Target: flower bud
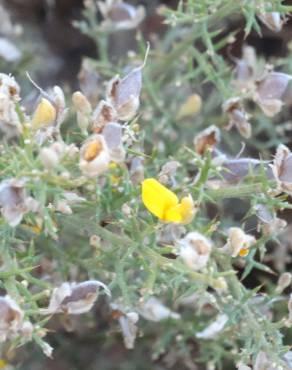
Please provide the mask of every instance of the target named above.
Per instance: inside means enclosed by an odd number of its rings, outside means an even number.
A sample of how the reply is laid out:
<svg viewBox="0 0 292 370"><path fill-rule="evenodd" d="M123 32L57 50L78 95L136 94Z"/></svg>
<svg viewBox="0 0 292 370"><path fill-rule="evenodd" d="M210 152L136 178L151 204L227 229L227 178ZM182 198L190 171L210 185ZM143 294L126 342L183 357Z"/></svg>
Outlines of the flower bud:
<svg viewBox="0 0 292 370"><path fill-rule="evenodd" d="M191 94L187 99L182 105L179 110L176 118L179 120L188 117L193 117L197 115L200 111L202 106L202 101L201 97L197 94Z"/></svg>
<svg viewBox="0 0 292 370"><path fill-rule="evenodd" d="M34 112L32 120L32 126L35 130L40 128L44 126L49 126L47 125L53 124L56 118L56 110L49 100L45 98L41 98L41 99L35 111Z"/></svg>
<svg viewBox="0 0 292 370"><path fill-rule="evenodd" d="M82 132L82 133L86 134L87 133L87 129L89 125L90 119L90 115L92 110L91 105L87 99L81 92L77 91L72 96L72 101L76 110L77 110L77 123Z"/></svg>
<svg viewBox="0 0 292 370"><path fill-rule="evenodd" d="M209 260L212 248L212 244L211 241L201 234L197 232L189 232L183 239L179 241L180 250L179 251L179 255L180 257L188 267L195 271L201 270L206 267Z"/></svg>

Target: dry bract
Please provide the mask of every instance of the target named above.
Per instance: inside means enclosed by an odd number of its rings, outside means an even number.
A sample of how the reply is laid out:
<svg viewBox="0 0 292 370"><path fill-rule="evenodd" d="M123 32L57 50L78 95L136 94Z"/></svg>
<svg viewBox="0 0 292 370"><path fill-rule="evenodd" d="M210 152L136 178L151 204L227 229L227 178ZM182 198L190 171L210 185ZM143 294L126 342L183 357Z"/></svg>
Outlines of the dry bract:
<svg viewBox="0 0 292 370"><path fill-rule="evenodd" d="M108 289L102 282L93 280L89 280L81 283L64 283L59 287L54 289L51 296L49 305L47 309L43 309L39 312L46 315L50 314L63 313L76 315L77 314L81 314L87 312L91 310L98 297L99 289L101 287L105 290L106 294L111 295Z"/></svg>
<svg viewBox="0 0 292 370"><path fill-rule="evenodd" d="M139 313L146 319L150 321L158 322L159 321L171 318L174 319L180 319L180 315L177 313L172 311L162 303L156 298L155 297L151 297L144 303L139 307Z"/></svg>
<svg viewBox="0 0 292 370"><path fill-rule="evenodd" d="M91 104L92 106L96 105L99 99L101 91L100 92L101 82L101 78L94 66L92 62L88 59L83 59L80 70L78 74L78 78L82 93L84 94Z"/></svg>
<svg viewBox="0 0 292 370"><path fill-rule="evenodd" d="M278 146L272 166L271 165L273 173L278 185L278 190L285 192L291 195L292 193L292 155L290 149L282 144Z"/></svg>
<svg viewBox="0 0 292 370"><path fill-rule="evenodd" d="M284 95L287 90L289 82L292 78L292 76L284 73L276 72L270 72L265 74L262 78L256 81L256 90L253 98L254 100L268 117L272 117L281 111L281 109L284 103L283 99Z"/></svg>
<svg viewBox="0 0 292 370"><path fill-rule="evenodd" d="M112 122L116 122L118 118L116 112L111 103L108 102L102 99L96 108L93 112L91 119L91 130L96 133L100 133L108 123Z"/></svg>
<svg viewBox="0 0 292 370"><path fill-rule="evenodd" d="M0 128L3 133L9 138L17 136L22 132L22 127L16 108L17 108L17 104L20 99L19 95L20 89L14 78L5 74L0 73Z"/></svg>
<svg viewBox="0 0 292 370"><path fill-rule="evenodd" d="M205 268L209 260L212 248L212 242L203 235L197 232L190 232L182 239L179 242L180 249L179 250L179 255L187 266L193 270L197 271Z"/></svg>
<svg viewBox="0 0 292 370"><path fill-rule="evenodd" d="M198 154L203 155L207 149L211 149L217 145L220 141L220 131L216 126L212 125L207 128L195 136L193 143L194 142L195 149Z"/></svg>
<svg viewBox="0 0 292 370"><path fill-rule="evenodd" d="M241 256L242 257L246 256L249 252L249 248L253 245L255 244L256 240L253 236L245 233L241 228L237 227L231 227L228 231L228 237L227 242L223 248L221 250L233 257Z"/></svg>
<svg viewBox="0 0 292 370"><path fill-rule="evenodd" d="M31 211L36 212L38 208L38 203L31 197L27 196L25 188L25 180L9 179L3 180L0 184L0 201L1 211L3 216L10 226L14 227L18 225L21 221L23 217L26 213Z"/></svg>
<svg viewBox="0 0 292 370"><path fill-rule="evenodd" d="M227 100L223 105L223 111L228 114L229 121L228 125L226 125L225 129L229 130L234 126L238 129L239 133L245 138L249 138L251 135L251 126L249 122L249 116L243 107L241 99L239 97L235 97Z"/></svg>
<svg viewBox="0 0 292 370"><path fill-rule="evenodd" d="M128 349L133 349L134 347L135 342L138 330L137 323L139 319L139 315L135 312L127 312L125 309L114 303L110 304L112 311L112 317L118 320L119 322L122 333L125 346Z"/></svg>
<svg viewBox="0 0 292 370"><path fill-rule="evenodd" d="M285 22L280 13L276 12L272 12L266 13L264 12L257 15L258 17L262 22L267 27L271 30L275 32L280 32Z"/></svg>
<svg viewBox="0 0 292 370"><path fill-rule="evenodd" d="M255 50L252 46L244 45L242 49L242 59L236 59L235 75L236 79L233 82L239 89L244 91L248 90L253 87L254 80L256 73L257 62Z"/></svg>
<svg viewBox="0 0 292 370"><path fill-rule="evenodd" d="M125 151L123 147L122 133L122 127L121 125L117 123L111 122L106 125L103 130L102 134L109 150L110 158L113 162L120 163L122 163L125 159Z"/></svg>
<svg viewBox="0 0 292 370"><path fill-rule="evenodd" d="M144 162L143 158L139 157L133 157L130 162L130 178L133 184L140 184L144 179Z"/></svg>
<svg viewBox="0 0 292 370"><path fill-rule="evenodd" d="M10 338L13 338L17 334L19 334L23 326L24 314L16 302L8 296L4 297L0 297L0 342L3 342Z"/></svg>
<svg viewBox="0 0 292 370"><path fill-rule="evenodd" d="M103 136L96 134L88 138L84 143L81 148L80 153L80 159L79 166L84 175L89 177L93 177L99 175L107 170L110 163L110 155L109 150Z"/></svg>
<svg viewBox="0 0 292 370"><path fill-rule="evenodd" d="M141 6L135 7L131 5L120 0L106 0L105 2L99 1L97 3L100 11L104 19L101 25L104 29L111 32L120 30L124 30L136 28L143 20L145 16L145 12L144 7Z"/></svg>
<svg viewBox="0 0 292 370"><path fill-rule="evenodd" d="M281 294L285 289L291 285L292 277L291 273L286 272L282 274L281 274L277 283L276 292L279 294Z"/></svg>
<svg viewBox="0 0 292 370"><path fill-rule="evenodd" d="M276 217L275 213L270 211L266 206L262 204L259 204L255 206L256 214L259 220L259 228L257 229L261 229L264 235L268 236L272 235L276 235L280 233L285 229L287 225L286 221L280 218Z"/></svg>
<svg viewBox="0 0 292 370"><path fill-rule="evenodd" d="M107 91L107 99L111 102L117 113L119 119L123 121L127 121L132 119L135 115L139 107L140 103L140 94L142 86L142 67L138 67L134 69L122 79L117 77L111 80L109 83Z"/></svg>
<svg viewBox="0 0 292 370"><path fill-rule="evenodd" d="M222 332L228 320L228 316L224 314L220 314L222 315L218 315L215 321L205 328L203 331L199 332L196 333L196 337L199 339L213 339L221 332Z"/></svg>

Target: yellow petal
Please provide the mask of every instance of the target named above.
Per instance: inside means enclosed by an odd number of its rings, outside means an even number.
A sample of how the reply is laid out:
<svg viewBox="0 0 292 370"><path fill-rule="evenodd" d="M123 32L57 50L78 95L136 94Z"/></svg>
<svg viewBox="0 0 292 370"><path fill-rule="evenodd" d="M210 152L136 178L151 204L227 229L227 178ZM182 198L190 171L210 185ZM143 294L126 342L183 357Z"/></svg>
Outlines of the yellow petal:
<svg viewBox="0 0 292 370"><path fill-rule="evenodd" d="M180 223L182 222L181 209L180 210L181 206L179 203L178 205L167 210L166 211L164 215L164 220L169 222L173 222Z"/></svg>
<svg viewBox="0 0 292 370"><path fill-rule="evenodd" d="M4 359L0 358L0 369L4 369L7 365L7 363Z"/></svg>
<svg viewBox="0 0 292 370"><path fill-rule="evenodd" d="M182 198L181 202L176 206L166 211L165 215L165 219L166 221L182 223L182 224L186 224L190 223L193 219L195 214L195 209L192 197L189 194L189 196Z"/></svg>
<svg viewBox="0 0 292 370"><path fill-rule="evenodd" d="M49 124L53 123L56 117L56 111L53 105L47 99L43 98L42 98L35 111L32 120L32 126L35 130L43 126L49 125Z"/></svg>
<svg viewBox="0 0 292 370"><path fill-rule="evenodd" d="M182 198L181 202L180 203L180 210L183 224L187 224L191 222L193 219L195 215L196 211L192 197L189 194L189 196Z"/></svg>
<svg viewBox="0 0 292 370"><path fill-rule="evenodd" d="M146 208L153 214L160 219L165 220L166 211L174 207L178 204L178 199L176 195L171 191L161 184L156 180L152 178L144 180L142 184L142 200Z"/></svg>

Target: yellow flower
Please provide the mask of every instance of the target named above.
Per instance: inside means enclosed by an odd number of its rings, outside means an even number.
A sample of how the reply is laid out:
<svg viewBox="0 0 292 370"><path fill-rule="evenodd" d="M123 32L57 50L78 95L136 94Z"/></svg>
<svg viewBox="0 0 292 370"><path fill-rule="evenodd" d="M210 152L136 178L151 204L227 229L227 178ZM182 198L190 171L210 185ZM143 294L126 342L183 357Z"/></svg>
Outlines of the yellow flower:
<svg viewBox="0 0 292 370"><path fill-rule="evenodd" d="M0 358L0 369L4 369L7 365L7 363L4 359Z"/></svg>
<svg viewBox="0 0 292 370"><path fill-rule="evenodd" d="M174 222L179 223L186 224L191 222L195 214L195 209L191 195L185 197L179 202L178 196L161 184L156 180L152 178L144 180L142 184L142 200L146 208L153 214L161 220L169 222Z"/></svg>
<svg viewBox="0 0 292 370"><path fill-rule="evenodd" d="M42 98L35 111L33 115L32 121L32 125L34 129L38 129L43 126L46 126L53 123L55 121L56 117L56 110L49 100Z"/></svg>

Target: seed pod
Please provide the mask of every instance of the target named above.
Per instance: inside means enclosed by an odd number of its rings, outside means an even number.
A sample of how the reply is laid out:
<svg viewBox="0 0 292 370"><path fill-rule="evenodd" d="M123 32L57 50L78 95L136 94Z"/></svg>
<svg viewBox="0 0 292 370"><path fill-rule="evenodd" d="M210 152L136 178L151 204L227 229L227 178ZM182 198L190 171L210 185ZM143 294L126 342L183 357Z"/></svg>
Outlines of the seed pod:
<svg viewBox="0 0 292 370"><path fill-rule="evenodd" d="M183 239L179 241L180 250L179 251L179 255L180 257L188 267L195 271L201 270L206 267L209 260L212 248L212 242L203 235L197 232L189 232Z"/></svg>
<svg viewBox="0 0 292 370"><path fill-rule="evenodd" d="M80 159L79 166L81 170L86 176L93 177L105 172L108 168L110 161L110 156L108 148L103 136L95 134L85 141L81 148L80 155Z"/></svg>
<svg viewBox="0 0 292 370"><path fill-rule="evenodd" d="M73 315L80 314L87 312L91 310L98 297L99 289L101 287L105 290L106 294L111 295L108 289L102 282L93 280L89 280L81 283L64 283L59 287L54 289L51 297L49 305L47 309L42 309L41 313L46 315L51 314L60 313L75 314Z"/></svg>
<svg viewBox="0 0 292 370"><path fill-rule="evenodd" d="M207 128L196 135L193 142L194 142L195 149L198 154L203 155L208 148L212 149L215 146L220 142L220 131L216 126L212 125Z"/></svg>

